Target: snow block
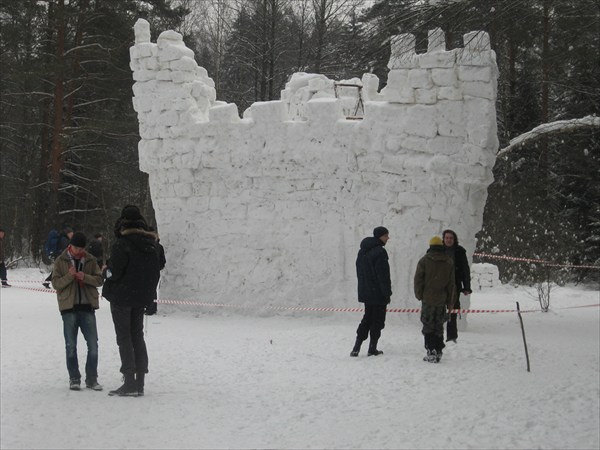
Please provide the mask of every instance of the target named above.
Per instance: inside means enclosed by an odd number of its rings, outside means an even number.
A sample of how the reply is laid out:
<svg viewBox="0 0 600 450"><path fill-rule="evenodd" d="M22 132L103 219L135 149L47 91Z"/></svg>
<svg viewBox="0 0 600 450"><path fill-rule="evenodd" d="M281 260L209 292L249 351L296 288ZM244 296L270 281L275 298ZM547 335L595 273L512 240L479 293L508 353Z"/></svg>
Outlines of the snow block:
<svg viewBox="0 0 600 450"><path fill-rule="evenodd" d="M138 44L150 42L151 37L150 30L150 23L143 19L138 19L135 24L134 27L135 40L135 44Z"/></svg>
<svg viewBox="0 0 600 450"><path fill-rule="evenodd" d="M342 108L339 99L331 98L312 99L307 103L308 109L308 119L309 123L316 123L323 126L333 126L334 123L345 117L342 111Z"/></svg>
<svg viewBox="0 0 600 450"><path fill-rule="evenodd" d="M250 110L250 115L254 122L258 124L272 123L273 124L282 122L287 120L287 116L284 105L281 101L274 101L270 102L257 102L251 105Z"/></svg>
<svg viewBox="0 0 600 450"><path fill-rule="evenodd" d="M218 105L213 107L209 109L209 121L216 123L235 123L240 122L240 118L238 114L238 110L236 104L228 104L224 105Z"/></svg>

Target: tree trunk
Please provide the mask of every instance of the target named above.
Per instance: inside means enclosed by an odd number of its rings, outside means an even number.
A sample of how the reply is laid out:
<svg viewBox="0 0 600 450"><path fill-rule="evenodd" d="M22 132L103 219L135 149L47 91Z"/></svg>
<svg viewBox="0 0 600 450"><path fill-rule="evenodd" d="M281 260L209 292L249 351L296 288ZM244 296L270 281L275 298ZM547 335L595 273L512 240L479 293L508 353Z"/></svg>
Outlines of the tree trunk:
<svg viewBox="0 0 600 450"><path fill-rule="evenodd" d="M52 134L50 158L50 191L48 209L48 215L54 218L58 218L58 212L59 206L58 199L58 195L62 177L62 170L64 162L62 157L63 149L62 141L63 129L64 89L64 71L65 31L64 0L58 0L56 4L56 39L55 62L54 85L54 96L53 100L54 110L54 117L52 129Z"/></svg>

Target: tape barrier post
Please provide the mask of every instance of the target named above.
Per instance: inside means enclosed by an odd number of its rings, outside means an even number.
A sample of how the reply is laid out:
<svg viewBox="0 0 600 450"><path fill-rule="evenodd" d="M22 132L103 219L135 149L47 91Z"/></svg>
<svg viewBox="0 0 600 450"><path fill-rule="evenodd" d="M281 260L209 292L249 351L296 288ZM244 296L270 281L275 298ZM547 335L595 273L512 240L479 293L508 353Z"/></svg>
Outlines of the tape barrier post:
<svg viewBox="0 0 600 450"><path fill-rule="evenodd" d="M518 316L520 321L520 325L521 327L524 345L526 358L527 366L527 371L530 372L530 364L526 339L523 322L520 309L519 302L516 302Z"/></svg>

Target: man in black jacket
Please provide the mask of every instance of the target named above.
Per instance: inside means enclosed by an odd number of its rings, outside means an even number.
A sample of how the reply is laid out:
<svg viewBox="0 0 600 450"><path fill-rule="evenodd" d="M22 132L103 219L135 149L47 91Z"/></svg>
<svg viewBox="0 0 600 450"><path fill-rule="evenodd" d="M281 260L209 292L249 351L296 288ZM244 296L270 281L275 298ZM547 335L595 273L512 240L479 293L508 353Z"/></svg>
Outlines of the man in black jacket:
<svg viewBox="0 0 600 450"><path fill-rule="evenodd" d="M7 271L4 260L4 243L5 231L2 229L0 229L0 276L2 287L11 287L7 281Z"/></svg>
<svg viewBox="0 0 600 450"><path fill-rule="evenodd" d="M385 327L386 308L389 303L392 294L389 262L387 253L384 247L389 238L389 231L383 226L373 229L373 237L368 237L362 240L356 262L356 266L358 282L358 301L365 304L365 312L357 330L357 337L350 356L357 357L362 343L370 335L370 342L367 356L381 355L383 352L377 349L377 344L381 334L381 330Z"/></svg>
<svg viewBox="0 0 600 450"><path fill-rule="evenodd" d="M472 292L470 284L470 270L466 254L466 250L458 244L458 238L456 234L453 230L448 229L443 231L442 236L446 255L450 257L454 262L456 294L456 300L454 304L454 309L460 309L460 294L466 295L470 295ZM447 335L446 342L451 341L456 343L458 337L457 320L457 313L450 313L450 319L447 324Z"/></svg>
<svg viewBox="0 0 600 450"><path fill-rule="evenodd" d="M103 257L104 259L103 252L103 237L101 233L96 233L90 243L88 247L88 252L96 258L97 263L100 268L102 268L104 264Z"/></svg>
<svg viewBox="0 0 600 450"><path fill-rule="evenodd" d="M122 211L121 216L117 222L119 228L115 230L117 240L111 249L111 255L104 272L106 280L102 294L111 304L111 310L121 362L120 370L124 377L124 384L116 390L110 391L108 395L129 396L144 395L145 375L148 371L148 355L143 330L144 310L146 305L153 301L159 277L159 256L155 233L147 231L148 227L138 208L128 204Z"/></svg>

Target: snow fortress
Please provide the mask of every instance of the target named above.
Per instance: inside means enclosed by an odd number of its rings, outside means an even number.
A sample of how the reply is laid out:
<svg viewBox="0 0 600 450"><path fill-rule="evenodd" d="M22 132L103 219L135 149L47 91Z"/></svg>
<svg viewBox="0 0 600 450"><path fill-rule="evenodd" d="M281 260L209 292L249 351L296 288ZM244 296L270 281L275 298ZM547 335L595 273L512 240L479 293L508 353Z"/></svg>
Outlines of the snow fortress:
<svg viewBox="0 0 600 450"><path fill-rule="evenodd" d="M278 101L252 103L241 119L236 105L217 101L213 81L195 61L193 51L186 47L180 34L167 30L151 43L149 23L141 19L135 24L135 45L130 49L135 109L138 113L141 139L139 146L140 169L148 173L157 222L168 260L161 287L161 297L223 303L245 307L262 306L348 307L357 305L355 260L361 238L372 235L373 228L382 224L390 230L389 252L393 286L392 307L418 306L413 293L413 277L418 259L427 249L429 239L447 227L454 229L470 255L474 249L475 234L479 231L498 146L495 109L497 78L495 56L485 32L464 35L464 48L446 51L442 30L430 31L427 53L415 54L415 37L403 34L393 39L387 86L378 93L378 78L371 74L339 84L319 74L294 73Z"/></svg>

